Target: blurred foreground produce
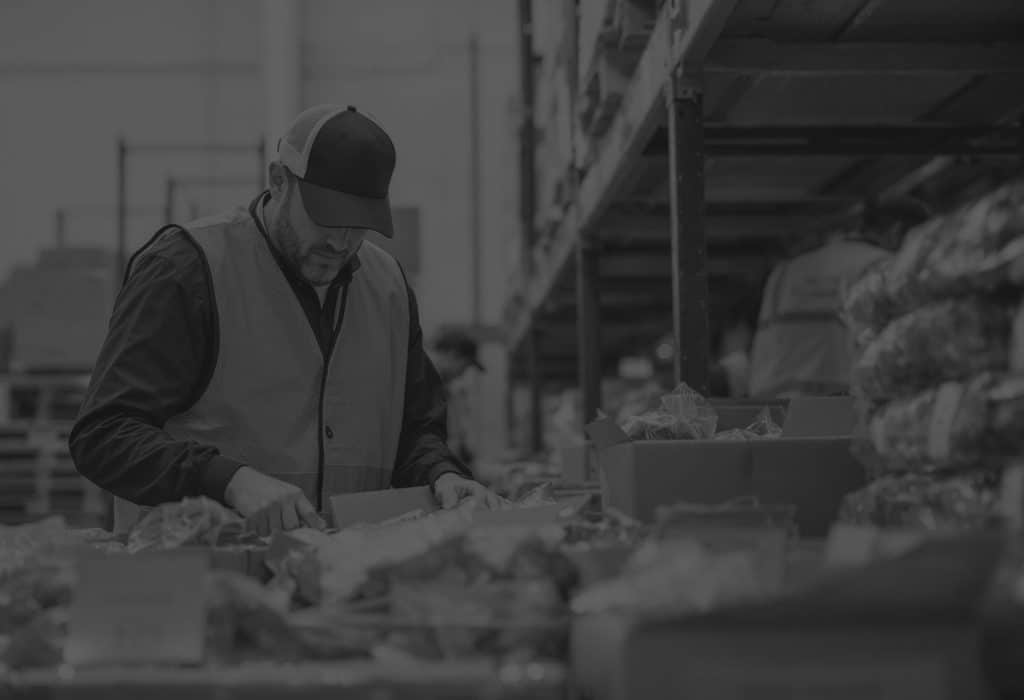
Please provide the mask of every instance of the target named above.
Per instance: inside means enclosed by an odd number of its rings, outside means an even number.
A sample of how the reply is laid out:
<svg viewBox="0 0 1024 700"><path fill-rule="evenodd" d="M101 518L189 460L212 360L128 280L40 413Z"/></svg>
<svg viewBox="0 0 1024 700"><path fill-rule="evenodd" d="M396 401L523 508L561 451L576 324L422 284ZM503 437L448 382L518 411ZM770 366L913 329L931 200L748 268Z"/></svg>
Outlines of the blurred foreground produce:
<svg viewBox="0 0 1024 700"><path fill-rule="evenodd" d="M917 474L882 477L861 490L847 497L839 518L841 523L889 528L909 528L939 531L973 529L988 525L994 517L998 490L998 479L990 472L983 471L976 473L933 478Z"/></svg>

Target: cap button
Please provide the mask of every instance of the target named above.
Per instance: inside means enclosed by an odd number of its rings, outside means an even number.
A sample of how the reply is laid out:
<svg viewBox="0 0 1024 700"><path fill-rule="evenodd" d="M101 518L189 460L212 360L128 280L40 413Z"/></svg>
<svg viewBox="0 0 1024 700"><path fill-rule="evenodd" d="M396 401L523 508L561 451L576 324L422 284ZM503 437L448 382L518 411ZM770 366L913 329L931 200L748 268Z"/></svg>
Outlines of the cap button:
<svg viewBox="0 0 1024 700"><path fill-rule="evenodd" d="M357 111L355 107L350 105L347 108L348 111L356 112Z"/></svg>

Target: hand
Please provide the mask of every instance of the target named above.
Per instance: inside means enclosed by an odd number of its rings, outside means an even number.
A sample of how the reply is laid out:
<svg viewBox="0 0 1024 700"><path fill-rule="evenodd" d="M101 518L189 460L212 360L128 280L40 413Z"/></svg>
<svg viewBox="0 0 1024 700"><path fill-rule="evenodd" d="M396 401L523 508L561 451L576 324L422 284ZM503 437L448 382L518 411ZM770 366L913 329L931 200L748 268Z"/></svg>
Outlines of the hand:
<svg viewBox="0 0 1024 700"><path fill-rule="evenodd" d="M434 485L434 495L441 507L445 509L456 508L464 499L473 499L490 510L502 507L502 499L496 494L478 482L466 478L454 473L449 472L442 475L437 479Z"/></svg>
<svg viewBox="0 0 1024 700"><path fill-rule="evenodd" d="M237 470L225 489L225 501L249 521L251 526L263 536L281 530L290 530L305 526L323 530L326 525L302 491L297 486L266 475L250 467L244 466Z"/></svg>

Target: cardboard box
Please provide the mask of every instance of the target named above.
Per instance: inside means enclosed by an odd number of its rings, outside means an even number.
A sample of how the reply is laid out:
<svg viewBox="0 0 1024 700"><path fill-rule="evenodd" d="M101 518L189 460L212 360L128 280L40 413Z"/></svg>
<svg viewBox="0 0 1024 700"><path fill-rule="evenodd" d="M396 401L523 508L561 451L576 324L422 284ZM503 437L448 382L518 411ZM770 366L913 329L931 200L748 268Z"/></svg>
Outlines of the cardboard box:
<svg viewBox="0 0 1024 700"><path fill-rule="evenodd" d="M203 551L208 554L211 568L222 571L229 571L246 575L263 582L269 581L272 573L264 566L269 547L261 546L241 546L237 547L188 547L184 549L194 549Z"/></svg>
<svg viewBox="0 0 1024 700"><path fill-rule="evenodd" d="M595 446L595 455L601 475L604 504L640 520L652 520L656 507L680 502L714 504L745 496L756 497L761 503L794 505L799 533L805 537L825 537L846 494L863 486L866 481L864 470L851 453L849 435L853 426L852 400L845 397L832 398L790 400L781 438L746 441L685 440L671 441L631 441L612 420L601 420L587 426L587 433ZM722 407L720 430L729 429L760 410L756 407Z"/></svg>
<svg viewBox="0 0 1024 700"><path fill-rule="evenodd" d="M588 443L580 446L563 447L558 450L562 466L562 482L572 484L583 484L596 480L596 465L592 455L592 446Z"/></svg>

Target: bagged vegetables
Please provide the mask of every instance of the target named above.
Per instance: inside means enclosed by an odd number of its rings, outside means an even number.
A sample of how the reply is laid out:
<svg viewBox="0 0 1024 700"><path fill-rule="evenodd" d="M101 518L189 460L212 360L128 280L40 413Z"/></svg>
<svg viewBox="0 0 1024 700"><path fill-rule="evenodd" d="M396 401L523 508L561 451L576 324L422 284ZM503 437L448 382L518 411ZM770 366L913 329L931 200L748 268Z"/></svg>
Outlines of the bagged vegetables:
<svg viewBox="0 0 1024 700"><path fill-rule="evenodd" d="M936 218L912 231L894 259L868 272L848 289L844 305L845 312L858 335L867 330L879 331L892 320L914 309L934 301L995 292L1024 284L1024 181L1005 186L948 216Z"/></svg>
<svg viewBox="0 0 1024 700"><path fill-rule="evenodd" d="M125 550L128 554L150 550L167 549L188 545L224 546L256 543L260 540L256 534L248 531L245 520L235 512L208 498L199 497L161 505L148 512L129 533Z"/></svg>
<svg viewBox="0 0 1024 700"><path fill-rule="evenodd" d="M889 470L926 471L956 468L972 468L1001 463L1005 458L1021 454L1024 449L1024 375L987 373L965 382L948 382L910 398L892 402L880 408L868 419L867 428L872 449L884 460Z"/></svg>
<svg viewBox="0 0 1024 700"><path fill-rule="evenodd" d="M872 400L879 400L911 396L948 380L959 381L987 371L1006 371L1009 367L1011 352L1011 325L1017 304L1012 306L1003 299L990 297L972 297L961 300L949 300L922 307L892 322L866 346L852 368L851 383L854 391Z"/></svg>

